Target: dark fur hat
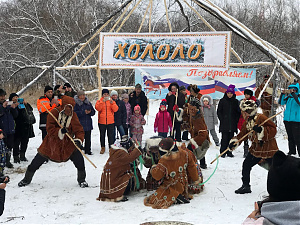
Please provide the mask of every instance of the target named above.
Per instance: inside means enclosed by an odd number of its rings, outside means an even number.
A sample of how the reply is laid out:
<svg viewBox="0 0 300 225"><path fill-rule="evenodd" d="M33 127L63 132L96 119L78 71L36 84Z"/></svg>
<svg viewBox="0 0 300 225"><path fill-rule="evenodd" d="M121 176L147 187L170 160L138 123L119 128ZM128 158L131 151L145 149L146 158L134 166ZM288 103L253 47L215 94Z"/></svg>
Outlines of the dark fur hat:
<svg viewBox="0 0 300 225"><path fill-rule="evenodd" d="M193 90L195 93L199 93L200 91L200 90L196 84L190 84L187 89L189 91Z"/></svg>
<svg viewBox="0 0 300 225"><path fill-rule="evenodd" d="M123 135L121 139L120 145L124 148L128 150L133 144L132 140L130 140L132 139L127 136L129 135Z"/></svg>
<svg viewBox="0 0 300 225"><path fill-rule="evenodd" d="M249 89L245 89L244 92L244 94L249 94L247 95L253 96L253 91Z"/></svg>
<svg viewBox="0 0 300 225"><path fill-rule="evenodd" d="M159 151L160 155L164 155L165 154L170 155L172 151L173 152L179 151L178 150L178 149L175 143L172 138L168 137L169 138L165 138L160 141L159 146Z"/></svg>
<svg viewBox="0 0 300 225"><path fill-rule="evenodd" d="M171 87L174 86L178 89L176 90L179 90L179 86L177 82L173 82L169 85L168 90L171 91Z"/></svg>
<svg viewBox="0 0 300 225"><path fill-rule="evenodd" d="M286 155L281 151L277 151L274 156L271 167L268 174L267 185L267 189L270 197L277 199L279 201L293 201L300 200L300 159L292 156Z"/></svg>

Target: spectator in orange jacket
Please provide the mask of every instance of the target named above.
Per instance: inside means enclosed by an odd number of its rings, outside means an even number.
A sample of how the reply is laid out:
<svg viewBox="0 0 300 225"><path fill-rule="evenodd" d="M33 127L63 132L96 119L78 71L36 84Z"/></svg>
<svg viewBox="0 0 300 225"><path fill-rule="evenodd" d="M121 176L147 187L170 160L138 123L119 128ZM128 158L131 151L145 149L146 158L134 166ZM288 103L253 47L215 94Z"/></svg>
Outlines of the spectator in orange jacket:
<svg viewBox="0 0 300 225"><path fill-rule="evenodd" d="M39 128L42 132L42 139L44 139L47 134L46 127L47 117L48 113L46 109L46 108L50 111L56 107L59 106L59 103L57 99L53 98L53 88L48 85L44 87L44 96L41 96L37 101L37 108L40 114L40 119Z"/></svg>
<svg viewBox="0 0 300 225"><path fill-rule="evenodd" d="M103 89L102 92L102 98L96 102L95 108L98 112L98 124L100 132L100 137L101 149L100 154L103 154L105 151L105 135L107 129L108 143L109 141L109 148L114 142L114 113L118 111L118 107L115 101L112 100L109 95L109 90L107 89Z"/></svg>

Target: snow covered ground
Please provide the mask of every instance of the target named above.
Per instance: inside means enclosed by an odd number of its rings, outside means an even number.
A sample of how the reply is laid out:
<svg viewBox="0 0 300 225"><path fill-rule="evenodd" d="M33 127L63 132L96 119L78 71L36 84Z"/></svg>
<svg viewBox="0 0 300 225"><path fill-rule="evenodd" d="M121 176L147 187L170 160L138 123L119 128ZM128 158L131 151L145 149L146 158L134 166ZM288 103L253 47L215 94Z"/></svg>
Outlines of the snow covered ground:
<svg viewBox="0 0 300 225"><path fill-rule="evenodd" d="M254 210L254 202L260 200L267 194L266 187L267 171L258 166L254 167L251 173L251 182L252 194L236 195L233 191L241 186L241 171L243 159L243 144L234 152L235 158L221 158L216 172L213 176L205 185L204 191L194 196L190 204L172 206L168 209L159 210L144 206L143 201L144 197L151 194L144 190L129 196L129 201L120 203L101 202L97 201L101 173L108 156L108 151L103 155L99 155L100 149L99 132L97 124L97 115L94 115L94 129L92 133L92 149L93 155L88 157L96 164L97 170L85 159L89 188L79 188L76 179L76 169L71 161L59 164L52 162L43 165L36 173L31 184L27 187L19 188L16 184L23 178L26 168L36 154L37 149L41 143L41 133L38 127L38 122L34 125L36 137L30 140L27 155L29 162L23 162L19 164L14 164L15 169L6 169L6 173L11 179L6 189L6 200L4 213L0 218L0 223L33 224L47 223L52 224L82 224L138 224L151 221L180 221L195 224L240 224ZM151 101L150 108L150 115L145 117L147 121L143 141L154 135L153 128L154 121L159 105L159 101ZM216 164L209 164L219 152L216 146L212 144L206 155L208 169L203 171L205 181L215 169ZM287 141L285 137L284 127L281 120L278 126L282 129L277 133L277 141L280 149L287 153ZM148 170L143 167L142 174L145 179ZM35 115L39 118L36 110Z"/></svg>

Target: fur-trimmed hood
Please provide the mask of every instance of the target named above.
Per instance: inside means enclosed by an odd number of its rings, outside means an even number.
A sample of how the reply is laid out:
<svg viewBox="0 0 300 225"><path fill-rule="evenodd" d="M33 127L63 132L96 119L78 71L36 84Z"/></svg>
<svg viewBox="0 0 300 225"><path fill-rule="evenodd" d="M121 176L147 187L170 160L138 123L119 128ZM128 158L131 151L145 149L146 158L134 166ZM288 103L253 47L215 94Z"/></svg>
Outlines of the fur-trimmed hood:
<svg viewBox="0 0 300 225"><path fill-rule="evenodd" d="M86 96L84 100L85 101L81 101L76 94L74 97L75 103L79 105L80 106L84 104L82 103L89 104L90 102Z"/></svg>
<svg viewBox="0 0 300 225"><path fill-rule="evenodd" d="M203 95L200 100L202 107L204 105L203 100L204 98L208 98L210 107L213 103L213 100L211 96L209 95Z"/></svg>

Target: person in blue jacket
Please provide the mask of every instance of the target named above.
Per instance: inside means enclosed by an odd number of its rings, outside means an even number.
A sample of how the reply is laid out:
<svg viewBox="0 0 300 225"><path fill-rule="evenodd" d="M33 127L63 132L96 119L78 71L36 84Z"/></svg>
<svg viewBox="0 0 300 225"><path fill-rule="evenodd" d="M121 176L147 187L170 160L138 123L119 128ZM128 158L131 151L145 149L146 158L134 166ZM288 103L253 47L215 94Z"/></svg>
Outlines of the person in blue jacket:
<svg viewBox="0 0 300 225"><path fill-rule="evenodd" d="M91 148L91 131L93 130L92 119L91 117L95 115L95 110L94 108L88 99L85 95L84 91L78 91L76 96L75 94L74 99L76 103L76 104L74 108L74 112L76 113L83 128L85 133L84 149L86 154L91 155L92 155Z"/></svg>
<svg viewBox="0 0 300 225"><path fill-rule="evenodd" d="M286 105L286 108L284 112L284 122L286 130L288 137L289 150L288 154L291 155L295 155L296 153L296 146L299 155L300 157L300 94L299 90L300 88L299 83L294 83L289 86L287 90L282 93L279 99L279 104L284 105Z"/></svg>

